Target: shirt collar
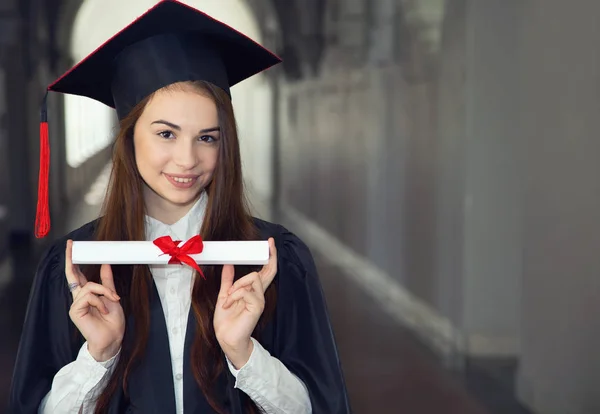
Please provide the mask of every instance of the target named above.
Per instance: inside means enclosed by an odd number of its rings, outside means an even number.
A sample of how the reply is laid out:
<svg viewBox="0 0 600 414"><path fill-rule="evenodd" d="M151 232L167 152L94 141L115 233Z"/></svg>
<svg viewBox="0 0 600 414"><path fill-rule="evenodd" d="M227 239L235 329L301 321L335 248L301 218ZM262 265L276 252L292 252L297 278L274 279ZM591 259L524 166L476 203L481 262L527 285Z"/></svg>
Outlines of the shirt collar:
<svg viewBox="0 0 600 414"><path fill-rule="evenodd" d="M208 197L204 190L200 197L185 216L172 225L168 225L145 214L145 231L147 240L153 240L159 237L168 235L175 239L184 241L199 233L202 225L206 209Z"/></svg>

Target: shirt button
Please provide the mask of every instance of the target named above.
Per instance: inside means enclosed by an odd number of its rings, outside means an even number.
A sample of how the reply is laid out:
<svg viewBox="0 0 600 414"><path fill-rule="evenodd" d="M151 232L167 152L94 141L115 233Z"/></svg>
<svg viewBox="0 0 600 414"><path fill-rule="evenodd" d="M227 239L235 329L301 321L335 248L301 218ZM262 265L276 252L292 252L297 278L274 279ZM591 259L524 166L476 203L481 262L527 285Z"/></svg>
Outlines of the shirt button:
<svg viewBox="0 0 600 414"><path fill-rule="evenodd" d="M177 334L178 333L178 329L177 328L173 328L172 331L173 334Z"/></svg>
<svg viewBox="0 0 600 414"><path fill-rule="evenodd" d="M172 295L173 293L173 296L176 292L175 288L173 286L170 291Z"/></svg>
<svg viewBox="0 0 600 414"><path fill-rule="evenodd" d="M182 375L181 374L177 374L175 377L178 381L182 379Z"/></svg>

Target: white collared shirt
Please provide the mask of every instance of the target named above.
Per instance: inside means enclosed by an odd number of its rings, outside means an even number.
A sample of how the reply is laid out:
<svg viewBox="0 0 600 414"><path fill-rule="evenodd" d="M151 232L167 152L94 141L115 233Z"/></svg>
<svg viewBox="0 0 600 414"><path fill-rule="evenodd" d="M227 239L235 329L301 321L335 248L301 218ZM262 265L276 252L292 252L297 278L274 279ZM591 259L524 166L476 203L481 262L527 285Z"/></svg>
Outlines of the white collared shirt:
<svg viewBox="0 0 600 414"><path fill-rule="evenodd" d="M253 338L254 349L247 363L237 371L228 360L229 370L236 379L235 387L246 393L260 408L264 413L281 414L312 413L308 391L302 381L288 370L279 360L273 357ZM191 291L193 284L193 270L185 265L149 266L160 297L167 326L172 366L176 409L177 414L183 414L183 367L184 345L188 316L191 304ZM83 413L92 413L95 405L94 401L104 388L116 364L119 354L108 361L99 363L88 353L86 341L80 349L77 359L64 367L55 375L51 389L40 405L39 413L78 413L81 407ZM207 197L205 192L185 216L172 225L167 225L146 215L146 240L153 240L159 237L168 235L174 240L186 240L199 233L207 204Z"/></svg>
<svg viewBox="0 0 600 414"><path fill-rule="evenodd" d="M183 413L183 368L184 346L188 315L191 304L191 289L193 285L193 271L189 266L181 265L152 265L150 269L160 298L166 323L172 362L173 376L177 409L177 413ZM153 240L162 236L169 236L174 240L184 241L199 233L206 206L207 199L204 191L200 198L183 218L171 225L167 225L149 216L145 216L146 240Z"/></svg>

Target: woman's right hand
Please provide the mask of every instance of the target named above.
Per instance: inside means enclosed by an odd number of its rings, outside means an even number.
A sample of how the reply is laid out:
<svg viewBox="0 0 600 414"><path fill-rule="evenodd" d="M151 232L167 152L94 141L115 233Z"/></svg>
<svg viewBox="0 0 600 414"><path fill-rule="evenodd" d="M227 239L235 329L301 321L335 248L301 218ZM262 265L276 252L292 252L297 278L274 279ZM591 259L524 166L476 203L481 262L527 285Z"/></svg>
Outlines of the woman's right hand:
<svg viewBox="0 0 600 414"><path fill-rule="evenodd" d="M94 359L99 362L107 361L118 353L122 343L125 329L125 320L124 313L117 294L110 265L102 264L100 273L101 284L89 282L81 272L78 265L72 265L72 240L67 240L65 270L68 285L76 282L79 286L72 290L73 300L69 313L71 319L88 343L88 350Z"/></svg>

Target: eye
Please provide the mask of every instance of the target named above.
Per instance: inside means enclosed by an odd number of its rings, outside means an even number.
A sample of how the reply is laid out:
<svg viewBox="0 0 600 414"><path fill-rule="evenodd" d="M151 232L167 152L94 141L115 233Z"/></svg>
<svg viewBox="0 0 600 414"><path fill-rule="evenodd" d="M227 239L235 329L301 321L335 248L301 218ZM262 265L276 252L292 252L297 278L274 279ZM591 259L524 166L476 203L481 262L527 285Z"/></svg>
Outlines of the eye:
<svg viewBox="0 0 600 414"><path fill-rule="evenodd" d="M204 135L198 138L199 140L204 142L211 143L215 142L216 140L213 136L209 135Z"/></svg>
<svg viewBox="0 0 600 414"><path fill-rule="evenodd" d="M169 130L165 130L158 133L158 135L165 139L170 139L174 138L173 132Z"/></svg>

